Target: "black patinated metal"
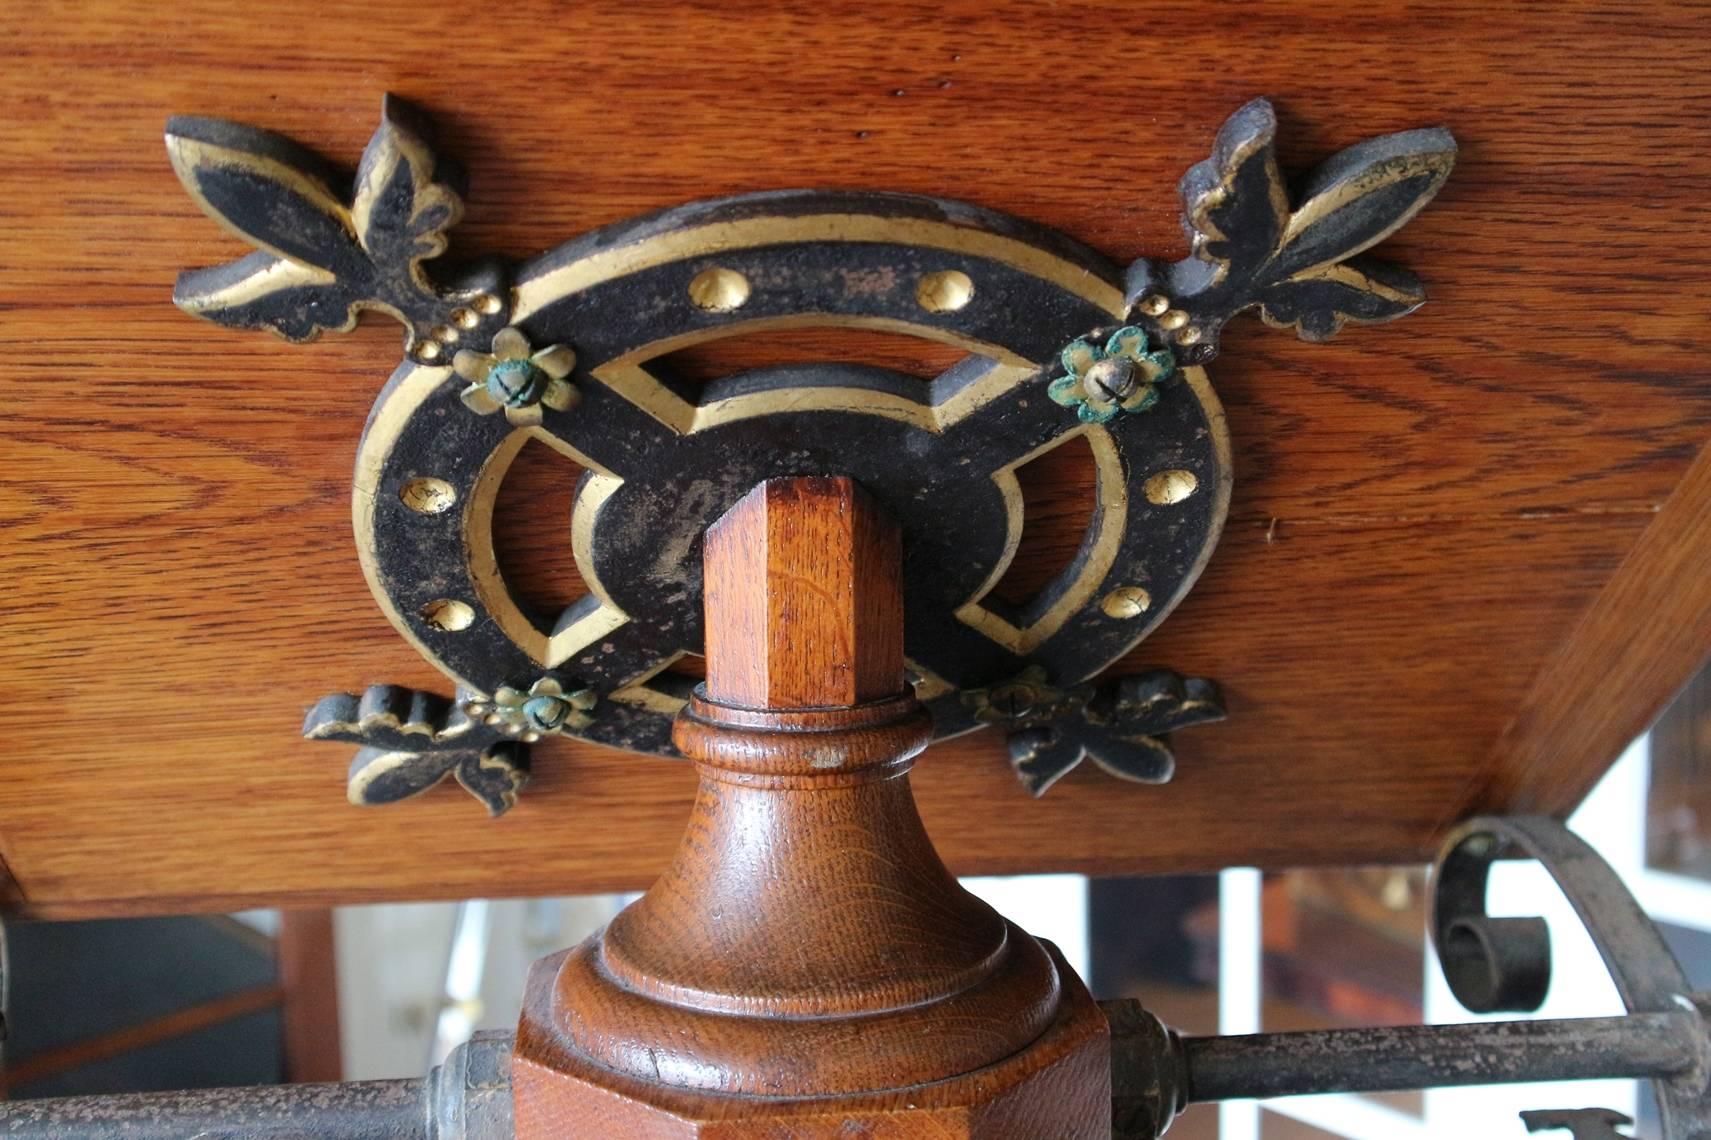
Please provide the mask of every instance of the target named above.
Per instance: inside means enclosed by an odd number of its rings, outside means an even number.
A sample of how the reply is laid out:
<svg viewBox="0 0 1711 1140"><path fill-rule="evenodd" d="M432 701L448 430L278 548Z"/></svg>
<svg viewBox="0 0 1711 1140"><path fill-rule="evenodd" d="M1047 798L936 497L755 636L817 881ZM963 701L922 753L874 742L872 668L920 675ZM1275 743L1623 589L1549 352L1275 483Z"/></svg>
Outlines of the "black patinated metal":
<svg viewBox="0 0 1711 1140"><path fill-rule="evenodd" d="M1630 1140L1630 1135L1617 1129L1634 1125L1635 1121L1625 1114L1602 1108L1528 1111L1521 1114L1523 1122L1529 1133L1568 1131L1575 1140Z"/></svg>
<svg viewBox="0 0 1711 1140"><path fill-rule="evenodd" d="M438 268L461 205L461 179L430 148L422 116L391 98L354 179L279 135L207 119L173 119L167 142L177 172L198 203L258 247L238 263L183 275L175 298L186 310L236 328L267 328L296 341L351 327L362 310L383 311L406 324L406 359L376 401L357 462L357 539L369 580L393 624L459 685L454 700L383 685L317 705L305 733L362 745L349 784L357 802L390 802L453 774L497 813L510 805L528 772L528 738L555 731L622 748L670 754L669 724L685 693L667 666L701 648L700 533L750 488L768 478L802 474L854 476L903 527L907 652L941 738L989 723L1008 733L1017 774L1036 795L1085 757L1124 779L1161 783L1174 770L1168 731L1223 715L1215 685L1160 669L1089 688L1089 679L1133 648L1184 596L1212 551L1227 509L1231 468L1222 413L1203 372L1225 320L1246 307L1319 340L1345 323L1399 317L1424 299L1417 280L1364 254L1430 200L1453 164L1454 142L1441 129L1392 135L1344 151L1290 196L1274 159L1274 113L1259 99L1233 116L1181 185L1190 255L1173 265L1120 265L1056 232L964 203L896 194L787 191L698 203L605 228L521 264ZM586 469L565 532L592 593L561 613L532 612L507 589L492 553L492 502L507 465L527 438L558 448ZM830 363L749 371L698 388L670 371L671 350L711 339L805 325L874 328L956 343L968 356L931 381L881 369ZM1099 502L1074 562L1026 606L993 595L1022 526L1015 467L1077 435L1094 450ZM540 732L495 716L495 693L542 684L590 697L588 716ZM1064 695L1062 718L1008 714L979 698L1029 677ZM363 714L396 705L423 715Z"/></svg>
<svg viewBox="0 0 1711 1140"><path fill-rule="evenodd" d="M1620 1078L1673 1079L1695 1072L1705 1028L1697 1013L1678 1011L1617 1017L1351 1029L1182 1039L1183 1065L1188 1075L1187 1102L1202 1102L1343 1092L1386 1092L1428 1088Z"/></svg>
<svg viewBox="0 0 1711 1140"><path fill-rule="evenodd" d="M307 1084L0 1102L0 1136L23 1140L299 1140L509 1140L514 1136L509 1069L513 1035L483 1031L458 1048L425 1079Z"/></svg>
<svg viewBox="0 0 1711 1140"><path fill-rule="evenodd" d="M1538 1008L1550 983L1550 943L1543 919L1488 916L1484 895L1492 864L1505 859L1534 859L1552 875L1591 937L1626 1008L1633 1014L1689 1014L1697 1027L1695 1067L1653 1083L1666 1140L1711 1139L1711 1038L1706 1031L1711 995L1695 993L1682 967L1658 930L1612 868L1584 841L1553 818L1523 816L1478 818L1462 825L1449 839L1439 862L1432 932L1447 979L1460 1002L1477 1012L1528 1011Z"/></svg>
<svg viewBox="0 0 1711 1140"><path fill-rule="evenodd" d="M1541 1006L1550 984L1549 935L1541 918L1494 919L1485 912L1485 894L1491 864L1498 859L1535 859L1551 874L1585 925L1630 1013L1621 1017L1355 1029L1197 1038L1180 1038L1133 1001L1104 1003L1113 1031L1114 1136L1119 1140L1156 1140L1188 1103L1343 1092L1401 1091L1435 1087L1620 1078L1649 1079L1657 1094L1665 1140L1711 1139L1711 995L1695 993L1656 928L1608 865L1564 825L1546 817L1477 818L1455 830L1443 849L1436 876L1433 933L1447 977L1459 1000L1476 1012L1531 1011ZM1527 1113L1529 1131L1567 1129L1583 1140L1612 1136L1619 1114L1596 1110Z"/></svg>

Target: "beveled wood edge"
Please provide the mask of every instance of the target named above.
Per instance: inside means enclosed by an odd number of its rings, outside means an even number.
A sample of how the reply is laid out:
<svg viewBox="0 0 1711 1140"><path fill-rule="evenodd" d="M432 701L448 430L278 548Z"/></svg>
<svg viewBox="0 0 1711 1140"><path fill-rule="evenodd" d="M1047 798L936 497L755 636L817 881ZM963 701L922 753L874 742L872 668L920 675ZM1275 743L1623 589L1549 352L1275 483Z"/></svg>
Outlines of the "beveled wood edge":
<svg viewBox="0 0 1711 1140"><path fill-rule="evenodd" d="M1488 775L1472 790L1460 817L1491 813L1538 813L1565 816L1575 809L1634 738L1647 729L1711 654L1711 575L1705 572L1711 553L1711 444L1705 445L1590 606L1539 671L1519 709L1494 744L1483 770Z"/></svg>
<svg viewBox="0 0 1711 1140"><path fill-rule="evenodd" d="M24 897L3 907L7 917L41 920L63 920L227 913L252 909L309 909L334 906L413 902L460 901L471 897L516 898L622 894L644 889L655 876L639 881L632 876L579 874L568 886L566 874L550 867L534 876L520 871L510 874L505 884L485 883L433 885L404 892L386 888L277 892L259 891L212 895L158 895L31 901ZM1063 859L1028 860L1024 871L1012 855L968 858L946 857L946 864L955 876L1074 873L1097 877L1210 872L1213 868L1197 864L1183 867L1167 859L1136 859L1122 856L1094 861ZM1410 861L1398 856L1402 841L1325 852L1311 857L1294 857L1281 850L1260 846L1235 852L1228 866L1256 866L1269 869L1386 865ZM1437 842L1422 835L1417 844L1409 842L1416 862L1429 863Z"/></svg>

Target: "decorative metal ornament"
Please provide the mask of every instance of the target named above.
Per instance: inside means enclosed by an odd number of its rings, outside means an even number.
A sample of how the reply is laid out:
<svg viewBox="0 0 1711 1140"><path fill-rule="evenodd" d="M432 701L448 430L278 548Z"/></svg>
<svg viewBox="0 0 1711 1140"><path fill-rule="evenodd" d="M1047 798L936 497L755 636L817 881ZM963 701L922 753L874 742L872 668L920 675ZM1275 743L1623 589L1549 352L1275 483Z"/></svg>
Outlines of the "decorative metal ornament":
<svg viewBox="0 0 1711 1140"><path fill-rule="evenodd" d="M406 324L405 359L382 389L359 446L354 512L359 559L377 599L399 632L458 685L457 701L385 686L321 701L305 724L306 735L361 744L350 782L353 800L387 803L453 774L497 812L510 805L527 772L527 743L548 730L622 748L670 754L669 725L688 688L666 668L702 645L700 534L746 491L768 477L838 472L859 480L904 527L907 657L942 738L990 723L1006 731L1019 777L1037 794L1085 756L1124 778L1159 783L1173 770L1167 732L1223 715L1216 685L1161 669L1091 687L1087 681L1130 650L1180 602L1213 550L1227 510L1232 470L1223 414L1204 371L1227 319L1247 307L1309 339L1410 312L1425 296L1414 276L1363 253L1414 216L1449 175L1456 147L1446 130L1411 131L1361 144L1332 159L1291 199L1274 160L1272 108L1258 99L1234 115L1181 185L1191 254L1176 264L1119 266L1060 234L971 205L901 194L782 191L697 203L599 230L526 262L429 271L461 209L460 181L426 143L423 118L392 97L353 181L282 136L230 123L175 117L166 133L174 168L199 205L258 248L234 264L183 274L175 296L182 309L235 328L268 328L293 341L351 328L362 309L379 309ZM590 594L561 613L534 613L507 588L492 548L494 498L510 464L530 439L552 446L584 468L567 534ZM889 330L954 344L969 354L932 381L844 363L756 369L696 388L670 373L668 352L723 337L815 325ZM1027 606L1009 605L992 594L1016 552L1023 520L1017 468L1070 439L1085 438L1097 467L1097 505L1075 560ZM542 684L575 698L574 713L544 728L505 702ZM1025 713L994 699L1020 682L1054 695Z"/></svg>
<svg viewBox="0 0 1711 1140"><path fill-rule="evenodd" d="M1533 859L1553 878L1595 944L1628 1011L1623 1016L1338 1029L1191 1038L1177 1035L1131 998L1101 1003L1113 1031L1113 1140L1158 1140L1187 1104L1346 1092L1386 1092L1443 1087L1630 1078L1649 1080L1657 1099L1661 1140L1711 1140L1711 994L1696 992L1659 932L1609 865L1588 845L1556 819L1523 816L1475 818L1458 827L1441 850L1434 883L1433 934L1443 972L1459 1002L1475 1013L1535 1012L1551 984L1551 936L1543 918L1488 916L1485 889L1493 861ZM1521 1117L1529 1133L1569 1132L1577 1140L1629 1140L1616 1128L1633 1122L1613 1109L1524 1111Z"/></svg>
<svg viewBox="0 0 1711 1140"><path fill-rule="evenodd" d="M1636 1123L1631 1117L1613 1110L1600 1108L1589 1108L1573 1110L1538 1110L1521 1113L1523 1123L1529 1133L1567 1131L1574 1140L1633 1140L1628 1133L1617 1131L1621 1127L1630 1127Z"/></svg>

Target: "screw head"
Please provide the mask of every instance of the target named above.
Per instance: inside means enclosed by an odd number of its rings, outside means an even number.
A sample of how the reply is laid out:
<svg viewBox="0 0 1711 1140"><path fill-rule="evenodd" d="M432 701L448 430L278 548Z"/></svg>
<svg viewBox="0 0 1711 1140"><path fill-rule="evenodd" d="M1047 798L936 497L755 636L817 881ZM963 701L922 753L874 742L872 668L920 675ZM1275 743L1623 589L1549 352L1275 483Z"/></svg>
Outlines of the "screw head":
<svg viewBox="0 0 1711 1140"><path fill-rule="evenodd" d="M1134 362L1124 357L1114 357L1099 360L1088 369L1083 379L1083 387L1089 398L1103 402L1108 401L1120 403L1134 393L1139 383L1138 370Z"/></svg>
<svg viewBox="0 0 1711 1140"><path fill-rule="evenodd" d="M990 705L1006 718L1013 719L1024 717L1033 711L1038 701L1038 694L1033 686L1019 681L998 686L992 690L989 697Z"/></svg>
<svg viewBox="0 0 1711 1140"><path fill-rule="evenodd" d="M510 407L520 407L535 403L540 399L548 379L545 373L529 360L504 360L496 363L489 372L486 382L487 390L493 398Z"/></svg>
<svg viewBox="0 0 1711 1140"><path fill-rule="evenodd" d="M560 697L552 696L536 696L525 701L522 707L523 714L532 728L542 732L555 732L567 721L572 709L570 702Z"/></svg>

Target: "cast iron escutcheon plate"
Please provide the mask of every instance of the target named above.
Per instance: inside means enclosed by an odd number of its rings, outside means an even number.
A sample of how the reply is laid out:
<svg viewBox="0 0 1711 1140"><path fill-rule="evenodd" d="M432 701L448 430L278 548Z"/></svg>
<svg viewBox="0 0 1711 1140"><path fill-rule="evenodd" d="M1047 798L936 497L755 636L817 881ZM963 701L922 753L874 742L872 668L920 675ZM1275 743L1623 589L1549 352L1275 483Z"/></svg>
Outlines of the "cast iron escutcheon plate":
<svg viewBox="0 0 1711 1140"><path fill-rule="evenodd" d="M214 120L174 119L167 136L175 167L199 204L259 247L247 259L181 277L178 304L220 322L306 340L377 308L406 324L406 359L380 393L358 451L354 511L358 551L377 600L405 637L459 685L455 700L384 685L322 700L304 725L307 735L362 744L350 777L353 801L390 802L453 774L497 812L511 805L527 771L527 743L556 731L631 750L670 753L669 726L688 685L666 668L702 643L700 534L754 484L776 475L854 476L904 527L906 653L941 738L990 722L1007 731L1019 776L1037 794L1086 756L1114 774L1152 783L1170 778L1169 730L1223 715L1215 685L1160 669L1094 686L1088 679L1135 646L1184 596L1212 551L1228 507L1231 462L1222 413L1204 371L1225 319L1245 307L1319 340L1348 320L1388 320L1424 299L1412 275L1362 254L1424 206L1448 172L1455 148L1444 131L1414 131L1355 146L1325 165L1291 208L1270 150L1275 120L1263 100L1238 111L1182 185L1192 255L1176 264L1120 266L1057 233L963 203L883 193L783 191L693 204L591 233L516 267L495 263L429 276L462 201L410 108L392 99L351 186L319 159L277 135ZM508 467L530 439L559 450L584 469L565 531L590 592L563 613L533 613L507 589L492 546L494 500ZM670 374L669 353L718 338L809 326L880 329L954 344L968 355L931 381L871 366L823 364L750 370L697 388ZM1074 561L1026 607L994 597L1024 523L1016 468L1080 436L1097 467L1096 505Z"/></svg>

